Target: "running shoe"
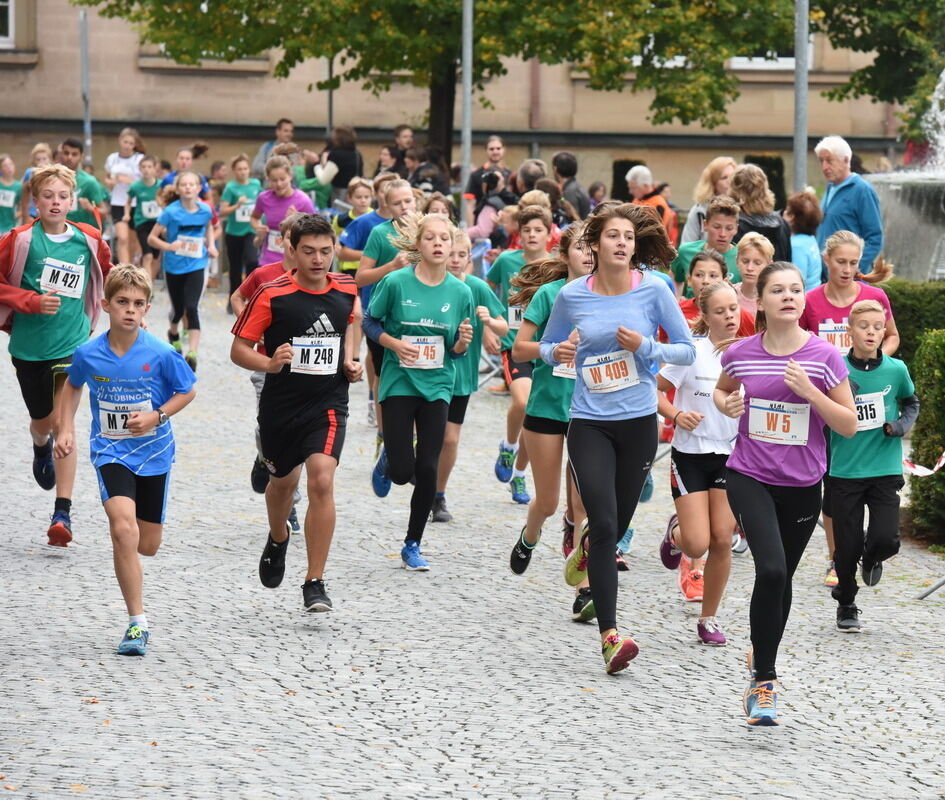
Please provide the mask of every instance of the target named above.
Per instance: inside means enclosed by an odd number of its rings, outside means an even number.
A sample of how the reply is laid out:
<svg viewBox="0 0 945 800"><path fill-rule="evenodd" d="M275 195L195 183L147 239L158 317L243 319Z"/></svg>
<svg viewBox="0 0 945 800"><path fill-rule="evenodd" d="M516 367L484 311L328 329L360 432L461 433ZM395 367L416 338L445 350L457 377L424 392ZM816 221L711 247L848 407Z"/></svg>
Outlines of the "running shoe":
<svg viewBox="0 0 945 800"><path fill-rule="evenodd" d="M192 350L188 351L185 357L185 361L195 374L196 373L197 367L197 352Z"/></svg>
<svg viewBox="0 0 945 800"><path fill-rule="evenodd" d="M698 620L697 626L697 634L702 644L712 646L722 646L727 644L727 640L723 630L714 616Z"/></svg>
<svg viewBox="0 0 945 800"><path fill-rule="evenodd" d="M508 484L512 497L513 502L520 504L526 505L531 502L531 498L527 491L525 477L513 477Z"/></svg>
<svg viewBox="0 0 945 800"><path fill-rule="evenodd" d="M303 601L304 607L307 612L327 612L333 610L332 602L326 593L324 581L320 579L311 579L302 584Z"/></svg>
<svg viewBox="0 0 945 800"><path fill-rule="evenodd" d="M530 545L525 542L524 537L525 527L523 527L512 550L510 558L510 568L513 573L517 575L523 574L526 570L530 562L535 547L537 543Z"/></svg>
<svg viewBox="0 0 945 800"><path fill-rule="evenodd" d="M614 633L607 637L602 646L602 653L608 674L613 674L626 668L631 660L637 656L639 648L631 637L621 638L618 634Z"/></svg>
<svg viewBox="0 0 945 800"><path fill-rule="evenodd" d="M596 612L590 586L579 589L572 607L572 620L579 622L588 622L596 617Z"/></svg>
<svg viewBox="0 0 945 800"><path fill-rule="evenodd" d="M508 396L510 393L507 384L503 383L487 388L489 389L486 390L495 396Z"/></svg>
<svg viewBox="0 0 945 800"><path fill-rule="evenodd" d="M634 534L634 527L629 526L622 537L617 544L617 550L625 555L629 554Z"/></svg>
<svg viewBox="0 0 945 800"><path fill-rule="evenodd" d="M148 642L150 636L149 632L137 625L130 625L126 631L123 638L116 649L116 654L127 656L145 656Z"/></svg>
<svg viewBox="0 0 945 800"><path fill-rule="evenodd" d="M45 490L52 490L55 486L56 482L55 465L53 455L53 441L51 436L43 447L38 448L34 445L34 453L32 465L32 470L34 478L39 486Z"/></svg>
<svg viewBox="0 0 945 800"><path fill-rule="evenodd" d="M179 354L182 350L180 338L180 334L175 334L168 330L167 335L168 341L172 346Z"/></svg>
<svg viewBox="0 0 945 800"><path fill-rule="evenodd" d="M566 513L562 516L562 551L564 558L568 557L574 548L573 541L574 523L568 520Z"/></svg>
<svg viewBox="0 0 945 800"><path fill-rule="evenodd" d="M47 532L49 546L66 547L73 539L70 516L68 512L60 510L56 510L51 517L51 524Z"/></svg>
<svg viewBox="0 0 945 800"><path fill-rule="evenodd" d="M860 632L862 626L859 617L860 611L856 605L852 604L850 605L840 605L837 610L836 620L837 628L844 632Z"/></svg>
<svg viewBox="0 0 945 800"><path fill-rule="evenodd" d="M678 517L675 513L669 518L665 533L659 549L660 557L663 564L667 569L673 570L678 568L683 555L682 551L673 543L672 536L673 529L678 526Z"/></svg>
<svg viewBox="0 0 945 800"><path fill-rule="evenodd" d="M367 409L367 424L371 427L376 427L377 421L376 416L376 412L375 401L369 399Z"/></svg>
<svg viewBox="0 0 945 800"><path fill-rule="evenodd" d="M499 453L495 463L494 470L496 478L503 483L507 483L512 480L513 469L517 453L517 449L505 448L504 442L500 442L499 449Z"/></svg>
<svg viewBox="0 0 945 800"><path fill-rule="evenodd" d="M297 509L295 505L293 505L287 520L291 534L299 535L302 531L302 527L298 518Z"/></svg>
<svg viewBox="0 0 945 800"><path fill-rule="evenodd" d="M435 497L431 513L431 518L432 522L439 522L443 523L452 521L453 517L446 507L445 497Z"/></svg>
<svg viewBox="0 0 945 800"><path fill-rule="evenodd" d="M871 562L864 558L861 567L861 574L864 584L871 587L877 585L881 580L883 572L883 562Z"/></svg>
<svg viewBox="0 0 945 800"><path fill-rule="evenodd" d="M587 575L588 543L588 527L586 523L582 528L579 546L572 551L566 560L564 566L564 577L567 584L571 586L576 586L586 579Z"/></svg>
<svg viewBox="0 0 945 800"><path fill-rule="evenodd" d="M285 569L285 559L289 541L288 537L284 542L278 543L272 539L271 534L267 534L267 541L259 563L259 576L262 584L268 588L277 588L283 580ZM287 534L289 529L287 524Z"/></svg>
<svg viewBox="0 0 945 800"><path fill-rule="evenodd" d="M372 488L376 496L380 498L386 497L390 491L392 483L389 476L388 463L386 449L382 444L376 461L373 469L371 478Z"/></svg>
<svg viewBox="0 0 945 800"><path fill-rule="evenodd" d="M743 554L749 550L747 539L737 524L732 535L732 545L731 549L733 554L739 555Z"/></svg>
<svg viewBox="0 0 945 800"><path fill-rule="evenodd" d="M401 551L402 564L403 568L411 571L427 571L431 568L428 563L421 555L418 541L412 540L408 540L405 544Z"/></svg>
<svg viewBox="0 0 945 800"><path fill-rule="evenodd" d="M643 488L640 495L639 502L645 503L651 501L654 491L654 480L651 472L648 472L646 476Z"/></svg>
<svg viewBox="0 0 945 800"><path fill-rule="evenodd" d="M257 457L254 462L251 472L251 485L254 492L258 494L264 494L269 481L269 471L265 464Z"/></svg>
<svg viewBox="0 0 945 800"><path fill-rule="evenodd" d="M629 565L624 555L618 547L615 554L616 563L618 571L629 571Z"/></svg>
<svg viewBox="0 0 945 800"><path fill-rule="evenodd" d="M702 570L692 568L690 559L684 556L680 564L678 575L678 580L679 588L687 602L702 602L704 591L703 575Z"/></svg>
<svg viewBox="0 0 945 800"><path fill-rule="evenodd" d="M747 717L747 724L753 726L774 726L780 724L777 712L777 689L774 681L750 681L743 695L743 708Z"/></svg>
<svg viewBox="0 0 945 800"><path fill-rule="evenodd" d="M837 586L839 581L835 568L834 562L829 560L824 580L824 586L829 587L833 587Z"/></svg>

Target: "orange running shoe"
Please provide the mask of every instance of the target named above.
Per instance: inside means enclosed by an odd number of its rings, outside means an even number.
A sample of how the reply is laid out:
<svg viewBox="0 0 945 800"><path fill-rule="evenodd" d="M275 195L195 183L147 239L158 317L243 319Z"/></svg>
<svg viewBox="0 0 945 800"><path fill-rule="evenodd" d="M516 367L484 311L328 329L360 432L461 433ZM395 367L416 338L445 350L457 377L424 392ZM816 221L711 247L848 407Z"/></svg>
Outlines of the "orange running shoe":
<svg viewBox="0 0 945 800"><path fill-rule="evenodd" d="M687 602L701 602L703 598L703 575L702 570L692 568L692 561L683 554L678 571L678 582L680 590Z"/></svg>

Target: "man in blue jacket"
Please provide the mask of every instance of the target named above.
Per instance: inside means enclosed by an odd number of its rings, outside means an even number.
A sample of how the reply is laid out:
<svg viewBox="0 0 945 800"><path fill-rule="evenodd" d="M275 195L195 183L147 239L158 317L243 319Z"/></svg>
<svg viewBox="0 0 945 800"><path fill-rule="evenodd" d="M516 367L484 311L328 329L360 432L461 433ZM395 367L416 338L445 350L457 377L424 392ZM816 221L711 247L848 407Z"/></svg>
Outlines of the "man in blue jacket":
<svg viewBox="0 0 945 800"><path fill-rule="evenodd" d="M850 164L852 151L848 143L840 136L827 136L816 145L815 150L827 184L822 204L824 216L816 234L818 246L822 249L827 238L838 230L849 230L864 238L865 246L859 269L865 274L870 272L875 260L883 249L883 228L878 196L872 186L859 175L851 172Z"/></svg>

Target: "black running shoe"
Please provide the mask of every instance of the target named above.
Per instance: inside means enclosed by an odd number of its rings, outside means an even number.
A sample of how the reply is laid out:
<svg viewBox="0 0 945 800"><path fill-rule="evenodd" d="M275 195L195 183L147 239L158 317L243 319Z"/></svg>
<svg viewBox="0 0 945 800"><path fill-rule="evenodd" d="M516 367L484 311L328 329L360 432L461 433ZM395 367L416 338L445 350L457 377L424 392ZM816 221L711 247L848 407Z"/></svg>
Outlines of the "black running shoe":
<svg viewBox="0 0 945 800"><path fill-rule="evenodd" d="M445 497L435 497L431 513L431 518L432 522L450 522L453 518L446 506Z"/></svg>
<svg viewBox="0 0 945 800"><path fill-rule="evenodd" d="M327 612L333 609L332 603L326 592L323 580L317 579L313 579L305 582L302 586L303 599L304 607L307 612Z"/></svg>
<svg viewBox="0 0 945 800"><path fill-rule="evenodd" d="M578 594L575 598L572 608L572 620L579 622L587 622L595 618L596 613L590 587L580 588Z"/></svg>
<svg viewBox="0 0 945 800"><path fill-rule="evenodd" d="M861 573L864 584L871 587L876 585L880 582L883 572L883 562L871 562L864 558L862 562Z"/></svg>
<svg viewBox="0 0 945 800"><path fill-rule="evenodd" d="M45 445L41 447L34 446L34 455L32 469L34 478L39 486L43 489L48 491L54 488L56 483L55 466L53 458L53 444L51 436Z"/></svg>
<svg viewBox="0 0 945 800"><path fill-rule="evenodd" d="M264 494L269 481L269 472L265 464L257 457L254 462L251 472L251 484L254 492L260 494Z"/></svg>
<svg viewBox="0 0 945 800"><path fill-rule="evenodd" d="M270 533L267 537L267 542L259 563L259 576L263 585L268 588L277 588L283 580L285 569L285 560L289 539L281 543L274 542Z"/></svg>
<svg viewBox="0 0 945 800"><path fill-rule="evenodd" d="M859 620L860 611L856 605L842 605L837 608L837 628L844 632L859 632L861 629L861 624Z"/></svg>
<svg viewBox="0 0 945 800"><path fill-rule="evenodd" d="M530 546L525 543L523 538L525 529L524 526L510 555L510 567L513 573L520 575L524 573L529 564L535 545Z"/></svg>

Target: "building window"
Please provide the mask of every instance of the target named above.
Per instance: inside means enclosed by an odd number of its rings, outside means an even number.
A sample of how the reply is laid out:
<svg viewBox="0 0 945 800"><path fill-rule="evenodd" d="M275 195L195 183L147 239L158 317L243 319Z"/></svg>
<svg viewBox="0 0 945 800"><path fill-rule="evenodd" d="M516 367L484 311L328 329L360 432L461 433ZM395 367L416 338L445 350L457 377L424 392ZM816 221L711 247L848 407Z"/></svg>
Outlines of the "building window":
<svg viewBox="0 0 945 800"><path fill-rule="evenodd" d="M15 0L0 0L0 48L12 49L15 45L15 31L14 8Z"/></svg>
<svg viewBox="0 0 945 800"><path fill-rule="evenodd" d="M747 57L733 57L730 61L730 68L734 70L762 70L793 71L795 67L795 49L793 44L786 44L775 51L760 50ZM808 64L813 65L813 36L808 41Z"/></svg>

